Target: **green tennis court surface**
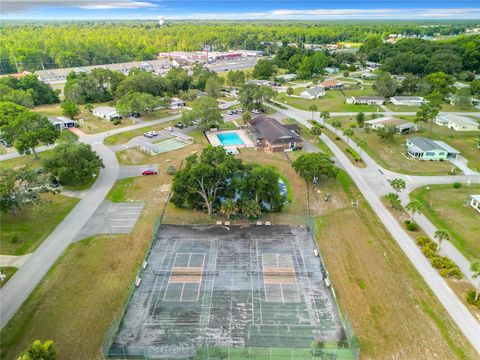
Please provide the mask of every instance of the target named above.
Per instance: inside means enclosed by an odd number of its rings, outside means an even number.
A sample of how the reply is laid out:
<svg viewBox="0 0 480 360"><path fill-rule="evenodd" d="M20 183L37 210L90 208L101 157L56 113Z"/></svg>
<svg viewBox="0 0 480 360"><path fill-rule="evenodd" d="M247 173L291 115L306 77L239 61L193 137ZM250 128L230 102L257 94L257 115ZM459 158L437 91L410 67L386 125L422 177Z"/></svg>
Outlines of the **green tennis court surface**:
<svg viewBox="0 0 480 360"><path fill-rule="evenodd" d="M115 334L106 355L111 358L134 358L261 359L309 359L318 358L310 347L313 340L326 344L321 356L329 356L328 344L336 344L346 338L341 318L330 289L326 287L322 274L319 258L314 256L314 243L306 227L298 226L254 226L250 227L190 226L162 225L156 241L147 259L148 264L142 276L141 284L134 291L118 329ZM343 355L335 346L336 359L352 359L351 353Z"/></svg>

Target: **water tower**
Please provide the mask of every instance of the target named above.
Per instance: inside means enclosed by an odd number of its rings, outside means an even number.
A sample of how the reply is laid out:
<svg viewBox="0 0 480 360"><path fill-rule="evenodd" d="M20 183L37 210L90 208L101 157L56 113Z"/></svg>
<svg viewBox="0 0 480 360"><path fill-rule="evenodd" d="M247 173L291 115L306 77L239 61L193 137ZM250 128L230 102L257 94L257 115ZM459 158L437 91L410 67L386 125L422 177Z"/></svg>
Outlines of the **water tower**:
<svg viewBox="0 0 480 360"><path fill-rule="evenodd" d="M158 16L158 23L161 27L162 26L165 24L165 17L161 16Z"/></svg>

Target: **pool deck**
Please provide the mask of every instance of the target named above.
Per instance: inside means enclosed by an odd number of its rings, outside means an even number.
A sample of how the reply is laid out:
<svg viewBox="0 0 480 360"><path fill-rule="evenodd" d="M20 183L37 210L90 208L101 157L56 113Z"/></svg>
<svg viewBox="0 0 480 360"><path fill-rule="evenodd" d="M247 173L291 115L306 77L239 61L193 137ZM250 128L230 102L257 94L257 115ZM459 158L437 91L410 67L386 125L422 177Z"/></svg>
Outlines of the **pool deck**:
<svg viewBox="0 0 480 360"><path fill-rule="evenodd" d="M254 143L248 136L244 130L225 130L227 131L222 131L210 132L212 131L204 132L211 145L216 146L222 146L226 149L244 148L248 148L255 147ZM229 133L236 133L243 142L245 144L224 146L216 135L221 134L227 134Z"/></svg>

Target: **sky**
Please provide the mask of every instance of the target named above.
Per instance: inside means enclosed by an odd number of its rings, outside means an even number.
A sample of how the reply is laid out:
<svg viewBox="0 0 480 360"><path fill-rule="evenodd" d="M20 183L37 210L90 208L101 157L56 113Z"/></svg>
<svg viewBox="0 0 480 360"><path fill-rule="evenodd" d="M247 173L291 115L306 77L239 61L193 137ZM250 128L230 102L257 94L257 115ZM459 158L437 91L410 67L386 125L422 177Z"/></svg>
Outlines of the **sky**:
<svg viewBox="0 0 480 360"><path fill-rule="evenodd" d="M282 20L301 19L305 20L366 19L480 19L480 0L378 0L310 1L292 0L288 1L262 0L217 0L211 1L195 0L82 0L0 0L0 13L2 19L80 20L107 19L155 19L159 16L163 16L167 20L189 19L238 20L273 19Z"/></svg>

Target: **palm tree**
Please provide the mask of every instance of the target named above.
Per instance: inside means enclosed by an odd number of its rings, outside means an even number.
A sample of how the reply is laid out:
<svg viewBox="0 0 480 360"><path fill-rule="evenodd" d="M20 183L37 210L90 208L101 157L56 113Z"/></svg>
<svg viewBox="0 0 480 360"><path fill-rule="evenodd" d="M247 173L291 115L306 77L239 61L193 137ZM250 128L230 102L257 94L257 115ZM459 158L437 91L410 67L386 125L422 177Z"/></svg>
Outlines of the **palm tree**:
<svg viewBox="0 0 480 360"><path fill-rule="evenodd" d="M318 112L318 108L317 105L313 104L311 106L310 104L309 111L313 112L312 113L312 120L314 120L314 115L317 110Z"/></svg>
<svg viewBox="0 0 480 360"><path fill-rule="evenodd" d="M322 128L321 130L320 126L314 126L310 129L310 133L315 136L320 136L322 133Z"/></svg>
<svg viewBox="0 0 480 360"><path fill-rule="evenodd" d="M392 180L391 179L390 183L392 187L396 192L400 192L401 190L405 189L406 185L404 180L399 178L396 178Z"/></svg>
<svg viewBox="0 0 480 360"><path fill-rule="evenodd" d="M480 277L480 260L478 259L476 260L474 260L471 264L470 269L473 273L472 277L475 279L476 278ZM477 285L476 289L475 290L475 302L479 301L478 300L479 295L480 291L480 285Z"/></svg>
<svg viewBox="0 0 480 360"><path fill-rule="evenodd" d="M252 199L253 200L249 200L243 205L242 209L249 219L256 218L261 215L261 208L259 204L254 200Z"/></svg>
<svg viewBox="0 0 480 360"><path fill-rule="evenodd" d="M323 120L323 125L325 125L326 119L327 121L330 117L330 113L327 111L322 111L320 114L320 116Z"/></svg>
<svg viewBox="0 0 480 360"><path fill-rule="evenodd" d="M437 253L440 250L442 243L445 240L449 240L450 238L450 237L449 233L445 230L437 230L435 233L434 238L437 239L438 243Z"/></svg>
<svg viewBox="0 0 480 360"><path fill-rule="evenodd" d="M360 155L361 157L364 147L368 146L367 145L367 142L363 140L359 139L357 141L357 145L359 146L360 150Z"/></svg>
<svg viewBox="0 0 480 360"><path fill-rule="evenodd" d="M40 340L35 340L18 358L17 360L35 360L39 359L46 360L57 360L57 352L53 345L53 341L50 340L46 341L42 344Z"/></svg>
<svg viewBox="0 0 480 360"><path fill-rule="evenodd" d="M332 125L335 129L335 135L337 135L338 129L339 128L340 128L342 124L341 123L340 121L336 120L332 122Z"/></svg>
<svg viewBox="0 0 480 360"><path fill-rule="evenodd" d="M289 96L293 95L294 91L292 87L288 87L286 91L286 94Z"/></svg>
<svg viewBox="0 0 480 360"><path fill-rule="evenodd" d="M390 193L386 195L386 199L389 201L390 205L393 209L399 209L401 205L400 198L399 200L399 195L396 193Z"/></svg>
<svg viewBox="0 0 480 360"><path fill-rule="evenodd" d="M343 130L343 134L347 137L347 145L349 144L350 136L351 136L355 133L354 132L352 128L345 128L347 129Z"/></svg>
<svg viewBox="0 0 480 360"><path fill-rule="evenodd" d="M226 199L221 206L220 211L222 214L226 215L229 220L231 216L231 215L235 213L237 210L237 206L235 200L231 199Z"/></svg>
<svg viewBox="0 0 480 360"><path fill-rule="evenodd" d="M417 200L413 200L407 204L405 208L410 215L410 220L413 221L413 219L416 213L421 213L422 204Z"/></svg>

